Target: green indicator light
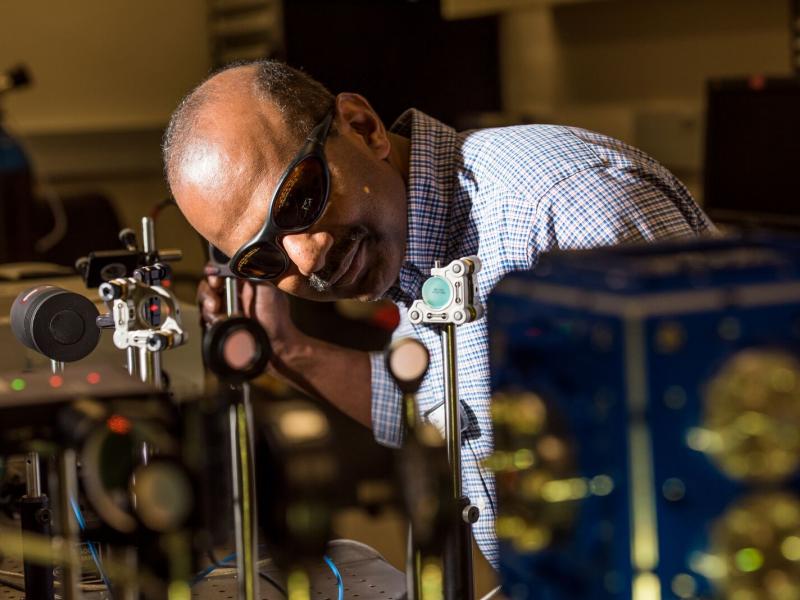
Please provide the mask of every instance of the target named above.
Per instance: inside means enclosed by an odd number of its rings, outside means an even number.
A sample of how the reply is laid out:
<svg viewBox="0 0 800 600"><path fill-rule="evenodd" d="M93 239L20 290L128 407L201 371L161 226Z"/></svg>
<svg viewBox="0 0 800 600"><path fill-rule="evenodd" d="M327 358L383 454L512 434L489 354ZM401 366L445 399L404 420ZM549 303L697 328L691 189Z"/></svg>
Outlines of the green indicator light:
<svg viewBox="0 0 800 600"><path fill-rule="evenodd" d="M25 389L26 383L22 378L16 378L11 381L10 386L12 390L17 391L21 391Z"/></svg>
<svg viewBox="0 0 800 600"><path fill-rule="evenodd" d="M422 298L426 305L433 309L438 310L443 308L449 304L451 300L452 293L450 285L443 277L438 276L434 276L425 281L422 287Z"/></svg>

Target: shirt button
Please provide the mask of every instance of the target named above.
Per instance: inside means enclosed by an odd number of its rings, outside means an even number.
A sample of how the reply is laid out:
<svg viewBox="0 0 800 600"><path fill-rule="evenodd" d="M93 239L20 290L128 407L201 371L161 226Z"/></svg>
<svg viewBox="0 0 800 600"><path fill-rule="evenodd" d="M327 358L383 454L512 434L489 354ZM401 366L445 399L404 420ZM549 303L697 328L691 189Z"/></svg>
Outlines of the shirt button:
<svg viewBox="0 0 800 600"><path fill-rule="evenodd" d="M476 504L476 505L482 513L485 509L486 503L483 497L479 498Z"/></svg>

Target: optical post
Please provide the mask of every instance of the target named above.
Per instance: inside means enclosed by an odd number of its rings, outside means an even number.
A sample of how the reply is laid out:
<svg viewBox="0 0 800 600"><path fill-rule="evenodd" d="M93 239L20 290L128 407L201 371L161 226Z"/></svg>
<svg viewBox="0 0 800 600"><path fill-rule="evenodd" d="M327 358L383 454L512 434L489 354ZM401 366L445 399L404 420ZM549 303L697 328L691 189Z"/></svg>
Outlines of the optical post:
<svg viewBox="0 0 800 600"><path fill-rule="evenodd" d="M413 324L423 323L440 326L444 369L445 411L445 429L449 463L451 468L453 497L457 504L457 520L450 533L445 549L444 561L445 569L445 592L447 600L469 600L473 599L472 524L478 520L479 511L463 493L461 467L461 424L457 377L457 327L477 320L483 316L483 309L476 301L476 274L481 270L481 263L476 255L455 260L443 268L438 260L422 288L422 299L414 301L409 312L409 319Z"/></svg>
<svg viewBox="0 0 800 600"><path fill-rule="evenodd" d="M249 383L244 381L235 385L239 392L229 407L229 419L235 540L239 598L253 600L258 597L258 532L256 503L255 452L252 408ZM230 318L241 314L237 280L224 268L220 273L225 282L226 313Z"/></svg>

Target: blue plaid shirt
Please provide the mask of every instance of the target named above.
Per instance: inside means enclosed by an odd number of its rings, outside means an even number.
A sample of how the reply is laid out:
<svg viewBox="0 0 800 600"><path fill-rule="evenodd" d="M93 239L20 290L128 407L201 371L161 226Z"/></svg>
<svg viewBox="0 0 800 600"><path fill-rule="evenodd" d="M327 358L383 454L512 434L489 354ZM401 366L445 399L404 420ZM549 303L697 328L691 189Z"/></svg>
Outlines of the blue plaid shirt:
<svg viewBox="0 0 800 600"><path fill-rule="evenodd" d="M488 294L507 272L535 267L541 253L555 249L587 248L624 242L647 241L691 235L713 230L713 225L693 201L688 191L669 171L642 152L613 139L581 129L548 125L519 126L459 133L413 108L402 115L392 128L394 132L411 139L410 170L408 185L408 236L406 253L397 284L389 292L402 316L394 337L413 336L427 345L431 356L430 370L417 397L422 415L442 401L444 393L440 338L437 328L410 324L406 313L412 301L421 297L421 288L437 258L444 265L457 258L478 254L483 267L478 276L478 301L485 306ZM494 525L496 510L494 479L480 464L493 450L487 322L486 318L458 327L458 391L466 419L462 451L464 492L482 511L474 530L477 543L488 561L497 568L498 554ZM385 367L383 353L372 353L372 419L375 438L384 445L399 446L402 442L401 396Z"/></svg>

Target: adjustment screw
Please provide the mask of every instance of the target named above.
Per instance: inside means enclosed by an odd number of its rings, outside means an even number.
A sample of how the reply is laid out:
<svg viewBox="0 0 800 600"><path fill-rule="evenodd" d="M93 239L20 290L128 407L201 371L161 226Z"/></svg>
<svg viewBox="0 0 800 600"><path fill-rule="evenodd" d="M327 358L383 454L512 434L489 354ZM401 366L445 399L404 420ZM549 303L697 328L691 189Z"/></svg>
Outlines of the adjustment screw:
<svg viewBox="0 0 800 600"><path fill-rule="evenodd" d="M480 511L478 507L474 505L469 505L462 510L462 516L463 520L467 523L473 524L477 522L480 515Z"/></svg>
<svg viewBox="0 0 800 600"><path fill-rule="evenodd" d="M147 349L151 351L158 351L165 350L168 346L168 341L167 337L162 334L153 334L148 338L147 343Z"/></svg>
<svg viewBox="0 0 800 600"><path fill-rule="evenodd" d="M50 508L42 508L37 511L35 515L36 520L41 524L46 524L51 522L52 514Z"/></svg>

